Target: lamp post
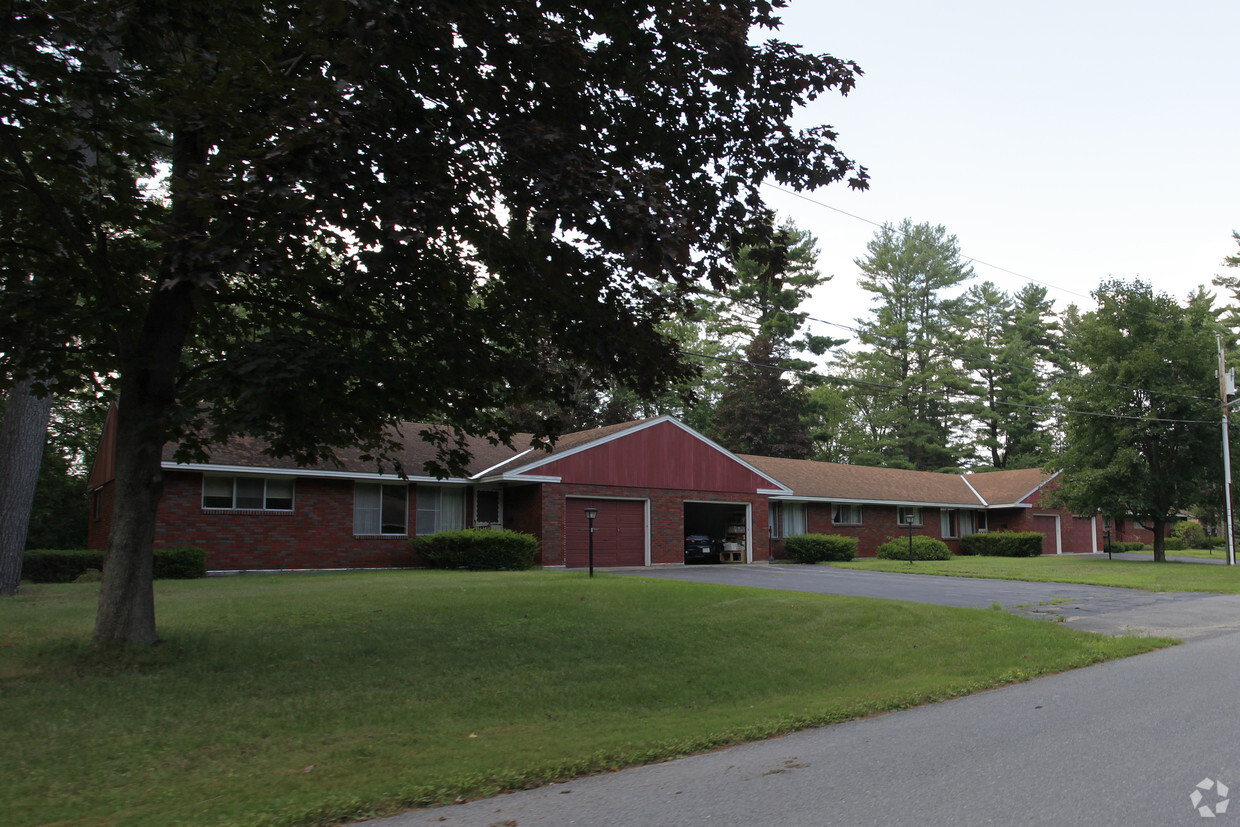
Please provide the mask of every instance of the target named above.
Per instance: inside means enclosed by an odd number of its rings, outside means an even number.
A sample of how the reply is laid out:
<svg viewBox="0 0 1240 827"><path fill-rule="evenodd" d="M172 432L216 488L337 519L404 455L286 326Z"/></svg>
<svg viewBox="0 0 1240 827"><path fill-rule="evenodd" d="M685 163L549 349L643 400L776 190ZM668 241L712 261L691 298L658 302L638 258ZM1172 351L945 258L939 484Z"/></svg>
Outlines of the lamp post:
<svg viewBox="0 0 1240 827"><path fill-rule="evenodd" d="M909 539L909 566L913 565L914 560L913 541L913 532L915 513L910 509L902 515L904 521L908 527Z"/></svg>
<svg viewBox="0 0 1240 827"><path fill-rule="evenodd" d="M594 525L594 521L599 511L595 508L586 508L585 512L589 525L589 577L593 578L594 558L594 548L593 535L595 530Z"/></svg>

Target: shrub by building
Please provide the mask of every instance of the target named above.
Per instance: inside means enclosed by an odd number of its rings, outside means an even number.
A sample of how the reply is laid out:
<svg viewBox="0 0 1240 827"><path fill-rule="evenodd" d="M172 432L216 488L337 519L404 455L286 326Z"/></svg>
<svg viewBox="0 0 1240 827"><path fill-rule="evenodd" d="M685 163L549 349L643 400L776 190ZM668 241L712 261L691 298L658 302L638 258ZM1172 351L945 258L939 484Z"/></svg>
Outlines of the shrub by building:
<svg viewBox="0 0 1240 827"><path fill-rule="evenodd" d="M992 533L967 535L961 539L959 554L966 555L996 556L1005 557L1034 557L1042 555L1044 536L1038 532L996 532Z"/></svg>
<svg viewBox="0 0 1240 827"><path fill-rule="evenodd" d="M539 547L538 539L531 535L509 530L497 531L485 529L462 529L413 538L410 542L421 561L430 568L482 570L520 570L533 568Z"/></svg>
<svg viewBox="0 0 1240 827"><path fill-rule="evenodd" d="M37 583L71 583L90 570L103 571L106 553L99 550L56 550L41 549L25 551L21 579ZM207 554L202 548L189 546L154 549L153 568L153 579L188 579L205 577Z"/></svg>
<svg viewBox="0 0 1240 827"><path fill-rule="evenodd" d="M952 556L950 549L943 541L932 537L921 535L915 535L912 539L912 559L921 561L940 560L949 560ZM910 542L908 538L894 538L880 545L877 550L877 558L893 560L908 560L910 555Z"/></svg>
<svg viewBox="0 0 1240 827"><path fill-rule="evenodd" d="M809 564L821 562L847 562L855 559L858 542L857 538L837 535L801 534L786 538L784 546L786 556L794 562Z"/></svg>

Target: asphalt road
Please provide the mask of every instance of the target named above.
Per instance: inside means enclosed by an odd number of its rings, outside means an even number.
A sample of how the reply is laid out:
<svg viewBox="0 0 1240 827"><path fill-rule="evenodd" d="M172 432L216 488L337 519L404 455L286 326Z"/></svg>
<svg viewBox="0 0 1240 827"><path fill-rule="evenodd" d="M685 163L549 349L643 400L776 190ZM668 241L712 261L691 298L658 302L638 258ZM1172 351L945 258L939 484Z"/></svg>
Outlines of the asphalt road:
<svg viewBox="0 0 1240 827"><path fill-rule="evenodd" d="M1240 801L1229 811L1233 786L1240 800L1240 726L1230 720L1240 678L1240 605L1235 596L1149 595L1120 589L899 575L780 565L643 571L641 575L984 607L996 602L1024 613L1045 601L1066 600L1065 623L1087 627L1111 616L1112 631L1179 630L1185 645L941 703L683 759L459 805L417 811L370 823L390 827L421 825L919 825L1199 825L1208 806L1210 818L1240 822Z"/></svg>
<svg viewBox="0 0 1240 827"><path fill-rule="evenodd" d="M1175 637L1188 640L1240 630L1240 595L1217 595L1205 593L1155 593L1129 589L1066 584L870 572L821 566L760 564L744 566L704 566L623 570L628 575L819 593L890 599L963 607L986 608L996 604L1015 614L1058 620L1076 628L1108 634L1140 634Z"/></svg>

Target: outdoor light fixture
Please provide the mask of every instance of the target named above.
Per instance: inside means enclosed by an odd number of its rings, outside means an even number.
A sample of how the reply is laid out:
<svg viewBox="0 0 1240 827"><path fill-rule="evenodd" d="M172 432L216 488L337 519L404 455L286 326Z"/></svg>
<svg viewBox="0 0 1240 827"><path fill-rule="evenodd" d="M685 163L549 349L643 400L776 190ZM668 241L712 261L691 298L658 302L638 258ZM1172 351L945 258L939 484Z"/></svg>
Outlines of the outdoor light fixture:
<svg viewBox="0 0 1240 827"><path fill-rule="evenodd" d="M594 550L593 535L595 530L594 525L594 521L598 513L598 508L585 508L585 514L589 523L589 577L593 578L594 558Z"/></svg>
<svg viewBox="0 0 1240 827"><path fill-rule="evenodd" d="M904 521L908 526L909 538L909 564L913 565L914 560L913 543L913 529L915 522L915 513L911 508L903 515Z"/></svg>

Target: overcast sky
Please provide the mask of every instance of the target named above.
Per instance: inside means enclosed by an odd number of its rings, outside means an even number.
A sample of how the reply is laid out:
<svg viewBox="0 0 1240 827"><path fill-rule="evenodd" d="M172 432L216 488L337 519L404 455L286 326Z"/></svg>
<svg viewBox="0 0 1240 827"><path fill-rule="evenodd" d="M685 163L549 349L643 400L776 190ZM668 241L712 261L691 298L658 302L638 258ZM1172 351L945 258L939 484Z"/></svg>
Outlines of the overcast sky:
<svg viewBox="0 0 1240 827"><path fill-rule="evenodd" d="M1230 233L1240 226L1240 3L1236 0L1150 0L1008 3L991 0L866 0L862 2L790 1L778 38L859 63L865 74L848 98L827 94L798 116L798 125L829 123L840 131L839 147L871 172L870 191L855 193L842 184L803 194L827 207L766 187L767 203L819 237L822 271L835 275L808 307L816 317L847 324L867 312L870 297L856 287L856 265L876 227L836 209L879 223L912 219L946 226L979 274L1012 293L1030 279L1050 285L1058 306L1090 304L1089 293L1102 279L1142 277L1179 299L1223 270L1221 259L1238 251Z"/></svg>

